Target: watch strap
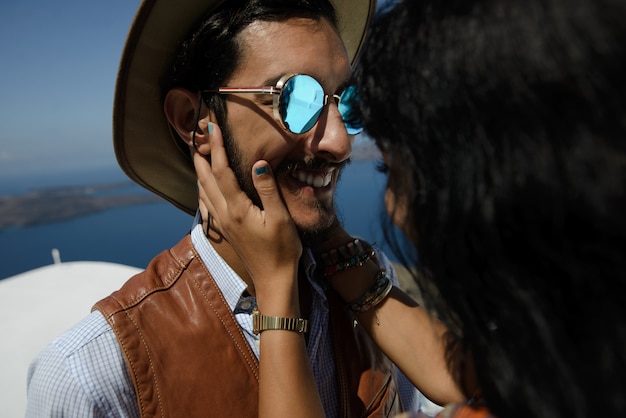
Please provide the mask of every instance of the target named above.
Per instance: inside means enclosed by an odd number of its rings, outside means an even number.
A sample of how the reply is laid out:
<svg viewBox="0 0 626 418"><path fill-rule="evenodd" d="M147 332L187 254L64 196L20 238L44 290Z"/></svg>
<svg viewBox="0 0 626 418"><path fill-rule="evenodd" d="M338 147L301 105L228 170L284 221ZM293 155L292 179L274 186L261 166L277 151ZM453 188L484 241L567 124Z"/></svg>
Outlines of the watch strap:
<svg viewBox="0 0 626 418"><path fill-rule="evenodd" d="M256 308L253 312L253 330L254 334L258 334L263 331L268 330L286 330L300 333L304 333L308 331L308 320L301 318L290 318L262 315Z"/></svg>

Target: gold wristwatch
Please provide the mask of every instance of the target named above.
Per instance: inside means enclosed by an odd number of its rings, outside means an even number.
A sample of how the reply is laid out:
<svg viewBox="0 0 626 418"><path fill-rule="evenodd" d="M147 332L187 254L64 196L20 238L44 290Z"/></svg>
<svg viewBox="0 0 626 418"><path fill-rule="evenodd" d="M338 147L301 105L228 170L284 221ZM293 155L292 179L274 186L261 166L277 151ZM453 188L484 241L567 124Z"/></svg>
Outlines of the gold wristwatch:
<svg viewBox="0 0 626 418"><path fill-rule="evenodd" d="M300 333L304 333L308 331L308 320L300 318L288 318L262 315L257 309L254 309L253 314L253 330L254 334L258 334L263 331L268 330L286 330Z"/></svg>

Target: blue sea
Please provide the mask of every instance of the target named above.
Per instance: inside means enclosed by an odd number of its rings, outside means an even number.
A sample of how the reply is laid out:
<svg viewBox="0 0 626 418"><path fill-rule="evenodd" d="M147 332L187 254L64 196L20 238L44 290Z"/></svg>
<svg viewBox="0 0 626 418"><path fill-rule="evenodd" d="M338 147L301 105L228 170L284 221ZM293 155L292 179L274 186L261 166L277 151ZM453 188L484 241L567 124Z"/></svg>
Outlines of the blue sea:
<svg viewBox="0 0 626 418"><path fill-rule="evenodd" d="M54 248L59 250L62 261L104 261L124 264L142 268L159 252L177 243L190 229L193 218L166 202L152 203L112 209L62 222L4 230L0 232L0 279L53 263L51 252ZM376 161L360 160L352 162L344 171L337 192L336 201L340 218L348 231L371 242L375 242L388 253L391 259L395 259L384 243L382 228L384 215L383 198L386 177L375 169ZM40 188L111 183L128 180L118 167L106 169L4 178L0 179L0 195L17 194ZM129 190L140 192L144 189L129 183Z"/></svg>

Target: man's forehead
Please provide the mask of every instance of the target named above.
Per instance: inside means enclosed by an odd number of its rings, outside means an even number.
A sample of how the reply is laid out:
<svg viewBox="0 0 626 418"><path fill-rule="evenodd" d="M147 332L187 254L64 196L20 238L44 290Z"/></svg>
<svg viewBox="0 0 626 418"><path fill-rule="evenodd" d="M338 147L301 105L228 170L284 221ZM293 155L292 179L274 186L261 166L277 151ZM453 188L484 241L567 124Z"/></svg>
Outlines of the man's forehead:
<svg viewBox="0 0 626 418"><path fill-rule="evenodd" d="M352 70L342 41L335 27L325 18L318 20L307 18L293 18L282 21L255 21L241 32L239 40L242 54L240 64L233 74L233 80L244 74L254 77L257 84L268 85L275 85L281 77L291 74L301 73L310 75L317 79L323 86L336 88L349 82L352 76Z"/></svg>

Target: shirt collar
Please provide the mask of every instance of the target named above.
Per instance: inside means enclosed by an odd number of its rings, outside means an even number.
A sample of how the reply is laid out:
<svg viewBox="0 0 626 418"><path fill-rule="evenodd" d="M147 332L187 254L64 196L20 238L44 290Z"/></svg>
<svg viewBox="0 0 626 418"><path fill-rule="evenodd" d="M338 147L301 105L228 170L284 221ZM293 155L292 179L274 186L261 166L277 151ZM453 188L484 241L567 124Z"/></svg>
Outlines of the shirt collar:
<svg viewBox="0 0 626 418"><path fill-rule="evenodd" d="M202 261L210 272L212 276L221 290L229 307L234 311L247 288L247 284L241 279L227 263L215 250L207 238L202 228L202 219L199 211L197 211L193 224L191 232L192 242ZM315 277L316 262L312 252L309 248L304 248L301 261L301 265L315 293L324 294L324 287Z"/></svg>
<svg viewBox="0 0 626 418"><path fill-rule="evenodd" d="M192 242L202 261L211 273L211 275L222 292L225 299L231 310L234 311L243 293L247 288L247 284L240 278L221 256L215 250L207 238L202 228L202 219L198 210L191 231L191 236Z"/></svg>

